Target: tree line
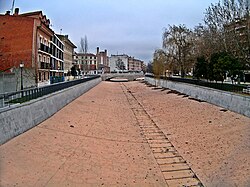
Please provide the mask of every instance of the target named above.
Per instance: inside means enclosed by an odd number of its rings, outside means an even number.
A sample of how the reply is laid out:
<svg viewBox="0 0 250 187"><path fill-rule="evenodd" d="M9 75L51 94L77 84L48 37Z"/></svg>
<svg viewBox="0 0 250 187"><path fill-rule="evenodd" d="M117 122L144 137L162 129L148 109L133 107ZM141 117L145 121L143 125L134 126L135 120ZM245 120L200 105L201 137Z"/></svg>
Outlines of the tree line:
<svg viewBox="0 0 250 187"><path fill-rule="evenodd" d="M198 79L205 79L213 81L222 81L228 77L233 81L240 78L244 78L243 71L250 69L250 39L249 0L223 0L215 4L211 4L205 11L203 24L199 24L193 28L188 28L185 24L175 25L169 25L164 30L162 37L162 48L155 50L153 57L153 62L149 63L148 68L152 70L155 75L165 75L169 72L173 74L180 74L182 78L190 72L193 72L193 76Z"/></svg>

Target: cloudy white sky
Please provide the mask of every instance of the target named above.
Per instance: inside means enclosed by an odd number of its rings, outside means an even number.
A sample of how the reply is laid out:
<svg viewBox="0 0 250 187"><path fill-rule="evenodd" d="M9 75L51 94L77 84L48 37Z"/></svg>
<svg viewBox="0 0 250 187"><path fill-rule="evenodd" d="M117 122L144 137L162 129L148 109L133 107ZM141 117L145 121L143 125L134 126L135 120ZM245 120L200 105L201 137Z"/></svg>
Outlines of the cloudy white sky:
<svg viewBox="0 0 250 187"><path fill-rule="evenodd" d="M203 20L205 9L212 3L216 3L220 0L15 0L15 7L20 7L20 13L32 11L41 10L51 21L53 30L58 33L68 34L70 39L79 47L81 37L87 36L89 45L89 52L95 53L97 45L102 50L107 49L109 54L127 54L143 60L147 62L152 59L152 55L154 50L161 47L163 29L170 24L184 24L192 28ZM12 5L13 0L0 0L0 13L4 14L6 10L10 10Z"/></svg>

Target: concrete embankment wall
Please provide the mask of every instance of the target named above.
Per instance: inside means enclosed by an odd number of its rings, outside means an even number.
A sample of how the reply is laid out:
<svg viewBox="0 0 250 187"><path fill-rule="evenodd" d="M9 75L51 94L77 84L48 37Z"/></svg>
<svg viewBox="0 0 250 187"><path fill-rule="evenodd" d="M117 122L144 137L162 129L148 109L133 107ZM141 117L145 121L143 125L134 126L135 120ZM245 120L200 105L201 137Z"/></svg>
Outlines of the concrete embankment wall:
<svg viewBox="0 0 250 187"><path fill-rule="evenodd" d="M44 96L34 100L8 108L0 112L0 145L6 142L16 136L32 128L48 118L58 111L66 105L101 82L101 78L100 77L89 81L54 93L49 95Z"/></svg>
<svg viewBox="0 0 250 187"><path fill-rule="evenodd" d="M210 103L227 109L246 116L250 118L250 97L248 96L242 96L237 94L209 88L196 85L170 81L161 79L160 80L156 80L153 78L149 77L145 77L145 81L153 85L157 84L158 85L165 88L170 88L168 89L179 91L177 92L183 93L197 99L205 101Z"/></svg>
<svg viewBox="0 0 250 187"><path fill-rule="evenodd" d="M129 81L133 81L138 78L144 77L144 74L142 73L115 73L111 74L102 74L101 76L103 81L108 80L112 78L117 78L128 79Z"/></svg>

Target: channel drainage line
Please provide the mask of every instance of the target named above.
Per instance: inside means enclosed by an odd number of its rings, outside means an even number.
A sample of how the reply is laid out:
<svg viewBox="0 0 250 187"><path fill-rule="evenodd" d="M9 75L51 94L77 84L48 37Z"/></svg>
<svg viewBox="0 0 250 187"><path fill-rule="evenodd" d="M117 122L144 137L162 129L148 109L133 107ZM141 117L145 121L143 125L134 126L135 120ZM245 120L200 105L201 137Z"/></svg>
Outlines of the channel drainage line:
<svg viewBox="0 0 250 187"><path fill-rule="evenodd" d="M162 170L162 172L171 172L182 171L186 171L184 170L190 171L190 168L186 168L188 169L184 169L172 170ZM167 180L169 180L168 178ZM171 165L171 164L170 163L170 165Z"/></svg>

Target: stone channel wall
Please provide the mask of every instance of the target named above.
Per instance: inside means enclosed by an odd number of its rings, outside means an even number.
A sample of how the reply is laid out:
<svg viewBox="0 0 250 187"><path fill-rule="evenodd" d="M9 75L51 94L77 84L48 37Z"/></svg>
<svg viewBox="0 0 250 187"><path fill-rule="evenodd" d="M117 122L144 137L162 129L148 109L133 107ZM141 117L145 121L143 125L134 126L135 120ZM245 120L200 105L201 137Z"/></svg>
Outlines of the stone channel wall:
<svg viewBox="0 0 250 187"><path fill-rule="evenodd" d="M6 142L14 137L19 135L42 122L54 114L66 105L101 82L101 77L94 79L72 87L56 92L52 94L41 97L22 104L19 104L3 110L4 111L0 111L0 145Z"/></svg>
<svg viewBox="0 0 250 187"><path fill-rule="evenodd" d="M158 85L162 87L172 89L170 90L175 90L181 93L183 93L197 99L202 100L207 102L227 109L246 116L250 118L250 97L248 96L239 95L234 93L218 90L201 86L183 83L160 79L161 80L157 80L153 78L149 77L145 77L145 81L153 85Z"/></svg>

